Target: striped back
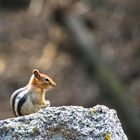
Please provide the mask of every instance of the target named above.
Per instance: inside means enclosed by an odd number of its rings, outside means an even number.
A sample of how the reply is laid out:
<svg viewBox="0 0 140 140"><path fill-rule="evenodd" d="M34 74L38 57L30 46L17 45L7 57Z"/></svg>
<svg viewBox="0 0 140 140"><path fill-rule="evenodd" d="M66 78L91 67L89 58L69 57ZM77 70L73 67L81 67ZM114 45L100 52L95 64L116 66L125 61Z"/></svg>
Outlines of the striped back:
<svg viewBox="0 0 140 140"><path fill-rule="evenodd" d="M11 97L11 103L13 110L13 111L16 117L17 116L22 116L23 114L21 112L21 108L24 103L27 99L27 93L28 93L26 89L26 87L22 88L21 88L15 91Z"/></svg>

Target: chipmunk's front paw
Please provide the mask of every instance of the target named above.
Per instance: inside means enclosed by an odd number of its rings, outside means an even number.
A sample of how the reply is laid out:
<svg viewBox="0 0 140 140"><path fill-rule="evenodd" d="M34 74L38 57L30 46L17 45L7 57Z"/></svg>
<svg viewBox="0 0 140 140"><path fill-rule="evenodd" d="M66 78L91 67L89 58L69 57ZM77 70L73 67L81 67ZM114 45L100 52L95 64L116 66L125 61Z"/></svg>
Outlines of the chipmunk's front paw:
<svg viewBox="0 0 140 140"><path fill-rule="evenodd" d="M46 107L49 107L50 105L50 101L48 100L47 99L45 103Z"/></svg>
<svg viewBox="0 0 140 140"><path fill-rule="evenodd" d="M44 104L39 107L44 108L51 106L50 105L50 101L48 100L46 100Z"/></svg>
<svg viewBox="0 0 140 140"><path fill-rule="evenodd" d="M46 107L49 107L50 105L50 101L48 100L47 99L45 103Z"/></svg>

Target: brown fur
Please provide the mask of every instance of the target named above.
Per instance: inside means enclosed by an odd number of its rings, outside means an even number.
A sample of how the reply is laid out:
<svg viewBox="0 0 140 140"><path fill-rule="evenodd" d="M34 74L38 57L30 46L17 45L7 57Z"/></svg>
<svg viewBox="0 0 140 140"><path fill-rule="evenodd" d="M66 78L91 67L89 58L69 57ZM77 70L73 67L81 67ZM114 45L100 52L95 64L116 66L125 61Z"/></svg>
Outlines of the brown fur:
<svg viewBox="0 0 140 140"><path fill-rule="evenodd" d="M30 79L29 83L23 88L16 90L12 95L10 100L11 104L11 105L16 116L25 115L26 115L37 112L38 111L43 108L51 106L49 101L45 99L45 95L46 91L50 90L56 86L56 84L48 75L41 73L36 69L34 71L33 69L33 74ZM21 96L21 98L17 98L18 94L20 95L21 92ZM24 99L26 100L21 100L22 98ZM22 94L23 93L24 91L24 94Z"/></svg>
<svg viewBox="0 0 140 140"><path fill-rule="evenodd" d="M37 70L35 70L37 69L33 70L33 74L28 84L28 86L30 86L32 91L34 91L37 95L38 99L37 97L37 103L43 105L45 105L46 102L45 97L45 92L55 87L56 85L56 84L48 75L41 73ZM45 81L46 77L48 80L49 81Z"/></svg>

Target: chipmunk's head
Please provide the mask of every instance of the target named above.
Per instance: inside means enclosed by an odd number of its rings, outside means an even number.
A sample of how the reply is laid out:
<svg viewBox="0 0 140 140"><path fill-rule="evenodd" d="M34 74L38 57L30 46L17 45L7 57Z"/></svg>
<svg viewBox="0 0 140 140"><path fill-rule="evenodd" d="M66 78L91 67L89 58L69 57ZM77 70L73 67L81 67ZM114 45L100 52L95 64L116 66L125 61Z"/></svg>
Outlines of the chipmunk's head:
<svg viewBox="0 0 140 140"><path fill-rule="evenodd" d="M48 75L41 73L36 69L33 70L33 76L32 74L31 81L33 86L39 88L37 89L41 89L47 91L55 87L56 85L56 84Z"/></svg>

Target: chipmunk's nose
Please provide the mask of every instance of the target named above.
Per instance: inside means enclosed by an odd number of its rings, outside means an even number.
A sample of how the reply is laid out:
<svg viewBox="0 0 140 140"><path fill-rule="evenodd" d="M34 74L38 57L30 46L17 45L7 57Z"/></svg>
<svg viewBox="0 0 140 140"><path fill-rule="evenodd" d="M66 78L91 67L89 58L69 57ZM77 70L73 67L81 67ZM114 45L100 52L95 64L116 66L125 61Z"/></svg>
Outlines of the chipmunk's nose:
<svg viewBox="0 0 140 140"><path fill-rule="evenodd" d="M55 87L56 85L55 81L54 83L53 81L52 86Z"/></svg>

